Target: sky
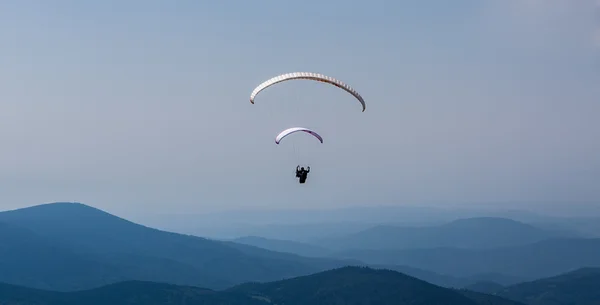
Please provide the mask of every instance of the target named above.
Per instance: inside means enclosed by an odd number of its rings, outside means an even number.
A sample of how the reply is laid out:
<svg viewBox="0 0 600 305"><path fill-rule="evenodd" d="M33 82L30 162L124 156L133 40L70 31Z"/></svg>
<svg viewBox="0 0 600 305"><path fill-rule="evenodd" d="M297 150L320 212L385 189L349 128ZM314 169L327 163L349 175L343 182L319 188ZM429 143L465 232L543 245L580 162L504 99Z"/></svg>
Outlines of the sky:
<svg viewBox="0 0 600 305"><path fill-rule="evenodd" d="M589 0L559 0L351 1L331 0L279 1L261 0L183 1L133 0L79 1L8 0L0 2L0 210L11 209L57 201L77 201L123 216L151 213L200 213L236 209L269 208L328 208L349 206L431 204L532 206L542 210L552 202L600 204L600 2ZM367 102L366 112L352 96L333 86L307 81L291 81L268 88L250 105L249 96L254 87L275 75L298 71L318 72L341 80L356 88ZM310 136L292 135L276 146L273 139L281 130L296 126L312 128L324 137L323 145ZM296 164L312 165L307 184L300 186L294 176Z"/></svg>

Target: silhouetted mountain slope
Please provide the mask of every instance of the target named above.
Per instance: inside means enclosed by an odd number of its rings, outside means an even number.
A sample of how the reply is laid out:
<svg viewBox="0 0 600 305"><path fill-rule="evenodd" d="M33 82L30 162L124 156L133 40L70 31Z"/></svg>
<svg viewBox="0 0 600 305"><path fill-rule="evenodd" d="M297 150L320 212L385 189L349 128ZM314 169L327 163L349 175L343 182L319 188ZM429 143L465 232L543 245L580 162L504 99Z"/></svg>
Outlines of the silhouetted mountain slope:
<svg viewBox="0 0 600 305"><path fill-rule="evenodd" d="M407 266L366 264L358 260L348 261L348 265L365 266L380 269L387 269L400 272L442 287L461 288L475 283L481 279L475 278L461 278L443 275L437 273L422 269ZM260 240L267 240L263 242L269 245L272 240L259 237L251 237L251 241ZM295 245L299 244L301 249L305 244L288 241L280 241L285 243L289 242ZM519 280L514 280L509 282L511 284L522 282ZM255 254L258 249L254 248L250 254ZM248 248L244 249L239 246L240 250L247 252ZM275 253L269 251L268 255L272 255ZM235 243L240 243L236 238ZM276 244L281 240L275 240ZM275 246L270 249L274 251ZM502 275L496 275L503 278ZM259 244L254 246L260 247ZM255 242L258 244L262 242ZM267 255L262 253L260 255Z"/></svg>
<svg viewBox="0 0 600 305"><path fill-rule="evenodd" d="M530 280L554 275L585 266L600 266L600 239L551 239L532 244L520 246L491 249L462 249L448 248L405 250L366 250L348 251L336 254L336 257L341 257L357 259L372 264L407 265L413 267L426 269L438 273L461 277L467 277L483 273L495 273L520 277Z"/></svg>
<svg viewBox="0 0 600 305"><path fill-rule="evenodd" d="M453 288L459 288L476 283L480 279L474 278L461 278L443 275L437 273L422 269L406 266L392 265L388 265L366 264L357 260L348 260L348 265L359 266L365 266L380 269L387 269L399 272L442 287ZM252 254L268 255L275 258L278 252L260 253L263 248L255 248L254 246L244 247L236 243L234 246L247 253ZM510 282L510 284L521 282L519 280ZM301 256L299 259L303 259Z"/></svg>
<svg viewBox="0 0 600 305"><path fill-rule="evenodd" d="M472 283L483 282L491 282L499 284L503 286L507 286L527 281L530 278L520 276L516 276L503 274L495 272L486 272L482 273L478 273L464 278L464 279Z"/></svg>
<svg viewBox="0 0 600 305"><path fill-rule="evenodd" d="M48 271L47 277L52 283L38 283L42 278L36 268L31 270L31 276L21 280L6 275L2 278L8 283L17 283L39 288L51 288L57 290L69 290L73 288L90 288L120 280L138 280L167 281L178 284L200 285L211 288L224 288L247 281L268 281L308 274L346 265L349 263L334 259L303 258L296 255L269 251L248 246L161 231L136 224L82 204L66 203L55 203L0 213L0 222L5 222L12 227L27 229L34 237L26 237L35 248L41 239L48 245L55 245L65 252L69 252L72 256L62 256L56 253L57 260L70 260L72 264L67 264L65 278L58 271L58 263L50 264L54 273ZM29 261L47 255L45 250L32 251L20 250L26 248L14 248L12 254L14 258L12 265L15 269L28 268ZM88 276L74 284L69 276L70 272ZM80 268L69 269L73 263L82 265L81 270L92 269L88 272L77 273ZM20 260L21 256L26 257L31 256L30 260ZM77 263L80 259L92 263Z"/></svg>
<svg viewBox="0 0 600 305"><path fill-rule="evenodd" d="M461 219L439 226L417 227L378 226L357 233L337 238L328 238L313 242L320 246L339 249L401 249L446 247L465 248L489 248L518 245L522 245L543 240L553 236L551 233L517 221L501 218L484 217L480 218Z"/></svg>
<svg viewBox="0 0 600 305"><path fill-rule="evenodd" d="M207 285L225 288L233 283L214 276L207 276L192 266L168 259L124 253L116 253L97 255L78 252L63 244L40 236L26 229L6 224L0 222L0 282L22 285L31 287L61 291L75 290L96 287L119 281L134 279L162 281L179 284Z"/></svg>
<svg viewBox="0 0 600 305"><path fill-rule="evenodd" d="M387 269L397 271L439 286L451 288L461 288L475 283L481 280L480 278L476 276L472 278L461 278L443 275L430 271L409 266L389 265L366 264L357 260L348 261L348 265L362 266L366 266L379 269ZM521 282L521 280L516 280L512 277L511 281L505 280L509 276L497 275L492 275L482 275L480 276L486 280L497 278L500 279L509 284ZM260 250L253 247L252 251L247 253L254 254ZM244 248L237 246L241 250L247 252L251 248ZM262 255L275 255L274 251L267 254L260 253ZM271 241L267 239L267 244ZM257 237L258 240L263 238ZM236 244L238 243L236 239Z"/></svg>
<svg viewBox="0 0 600 305"><path fill-rule="evenodd" d="M329 257L319 258L305 257L291 253L277 252L253 246L230 242L222 242L223 244L240 251L245 254L255 257L259 257L262 259L266 259L273 264L281 261L285 262L290 261L296 262L298 266L304 266L303 268L308 270L309 269L314 270L309 273L313 273L343 266L354 265L364 265L366 264L358 260L350 259L327 258ZM297 275L291 275L288 277L293 277Z"/></svg>
<svg viewBox="0 0 600 305"><path fill-rule="evenodd" d="M447 305L458 304L462 305L481 304L502 304L500 303L481 303L464 296L455 291L437 286L391 270L378 270L362 267L344 267L311 275L280 281L262 284L243 284L227 290L229 292L243 293L266 300L271 303L292 305L309 304L315 305L324 304L392 304L396 305L409 304L413 305L424 304L430 305L441 304Z"/></svg>
<svg viewBox="0 0 600 305"><path fill-rule="evenodd" d="M186 305L190 304L207 305L240 305L297 304L326 305L351 304L437 305L524 305L495 296L479 294L472 297L465 293L436 286L394 271L355 267L346 267L297 278L261 284L253 283L244 284L222 291L215 291L201 288L149 282L135 281L122 282L88 290L73 292L53 292L4 284L0 284L0 305L115 305L119 304L138 305Z"/></svg>
<svg viewBox="0 0 600 305"><path fill-rule="evenodd" d="M230 255L236 251L203 238L161 231L136 224L92 207L76 203L52 203L0 213L0 222L9 223L29 229L39 235L76 247L80 250L95 253L127 252L132 253L142 252L157 254L165 253L172 254L169 248L175 246L183 246L187 249L200 250L205 253L193 258L200 260L210 259L216 255ZM180 255L185 256L187 252L181 250ZM198 241L191 244L185 243L191 240Z"/></svg>
<svg viewBox="0 0 600 305"><path fill-rule="evenodd" d="M331 252L331 251L325 248L305 243L278 239L271 239L255 236L245 236L233 240L233 242L254 246L274 251L292 253L308 257L319 257L324 256Z"/></svg>
<svg viewBox="0 0 600 305"><path fill-rule="evenodd" d="M442 287L462 288L467 285L475 283L477 279L464 279L450 276L446 276L422 269L407 266L387 265L369 265L357 260L348 261L348 265L365 266L380 269L387 269L400 272ZM275 245L281 241L284 244L288 242L295 246L291 246L289 250L295 250L298 248L303 248L304 244L290 241L274 240ZM259 237L250 237L252 242L259 240L256 244L266 243L267 245L271 245L271 239L266 239ZM270 250L274 250L277 246L273 246ZM237 239L233 242L239 243L239 239ZM240 249L244 251L249 249ZM268 254L272 255L273 251ZM249 239L242 238L247 241ZM258 244L254 246L260 247ZM249 252L253 254L257 252ZM290 252L293 253L298 254L300 253ZM256 248L254 251L258 251Z"/></svg>
<svg viewBox="0 0 600 305"><path fill-rule="evenodd" d="M65 293L39 290L4 284L0 284L0 304L5 305L115 305L123 304L132 305L186 305L190 304L205 305L268 305L262 301L234 293L221 293L207 289L188 286L180 286L152 282L128 281L89 290Z"/></svg>
<svg viewBox="0 0 600 305"><path fill-rule="evenodd" d="M60 304L55 301L63 295L63 293L43 290L2 283L0 283L0 304L5 305L41 305Z"/></svg>
<svg viewBox="0 0 600 305"><path fill-rule="evenodd" d="M379 269L386 269L396 271L416 278L438 286L449 288L461 288L475 283L475 281L468 279L444 275L422 269L407 266L389 265L378 265L374 264L372 265L368 265L368 267Z"/></svg>
<svg viewBox="0 0 600 305"><path fill-rule="evenodd" d="M504 287L503 285L493 282L485 281L481 281L470 285L463 287L464 289L476 292L489 294L493 294L503 289Z"/></svg>
<svg viewBox="0 0 600 305"><path fill-rule="evenodd" d="M500 290L496 295L533 305L596 305L600 304L600 268L583 268L572 272L552 277L515 285Z"/></svg>
<svg viewBox="0 0 600 305"><path fill-rule="evenodd" d="M114 281L118 281L126 279L119 274L112 265L99 262L79 254L45 239L28 230L0 222L0 282L9 282L14 284L53 289L58 288L77 289L92 285L103 285Z"/></svg>
<svg viewBox="0 0 600 305"><path fill-rule="evenodd" d="M516 301L507 299L497 296L483 293L464 289L458 290L458 291L458 292L481 305L526 305L528 304Z"/></svg>

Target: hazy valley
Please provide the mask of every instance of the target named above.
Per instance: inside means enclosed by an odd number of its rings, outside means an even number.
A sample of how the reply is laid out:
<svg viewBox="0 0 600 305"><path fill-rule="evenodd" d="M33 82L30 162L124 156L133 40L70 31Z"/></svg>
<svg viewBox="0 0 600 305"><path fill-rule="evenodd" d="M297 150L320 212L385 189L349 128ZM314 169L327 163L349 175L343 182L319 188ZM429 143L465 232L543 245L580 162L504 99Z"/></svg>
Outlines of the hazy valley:
<svg viewBox="0 0 600 305"><path fill-rule="evenodd" d="M543 283L549 282L561 284L552 287L557 301L570 305L566 286L581 285L583 302L596 296L590 289L600 285L600 251L600 238L590 238L574 228L559 230L495 216L460 218L428 225L395 225L389 223L367 226L343 233L341 228L330 234L323 230L322 238L288 240L257 236L243 236L231 239L216 239L168 232L137 224L86 205L75 203L53 203L0 213L0 282L4 283L5 301L12 305L19 296L26 295L44 304L74 304L101 295L94 304L104 304L119 291L119 297L137 298L141 293L156 302L167 297L175 304L192 300L209 304L259 304L267 299L290 304L309 302L316 304L330 304L332 298L355 299L355 289L378 289L380 299L392 303L403 298L420 299L416 290L429 289L442 300L455 299L457 304L545 304L549 287ZM316 292L317 287L311 279L323 279L321 285L333 285L330 297ZM437 304L435 300L423 295L422 304ZM273 290L273 287L285 287L284 291ZM350 287L339 282L351 281ZM297 227L302 224L292 224L289 229ZM265 284L244 284L249 282L259 282ZM357 300L372 294L362 294Z"/></svg>

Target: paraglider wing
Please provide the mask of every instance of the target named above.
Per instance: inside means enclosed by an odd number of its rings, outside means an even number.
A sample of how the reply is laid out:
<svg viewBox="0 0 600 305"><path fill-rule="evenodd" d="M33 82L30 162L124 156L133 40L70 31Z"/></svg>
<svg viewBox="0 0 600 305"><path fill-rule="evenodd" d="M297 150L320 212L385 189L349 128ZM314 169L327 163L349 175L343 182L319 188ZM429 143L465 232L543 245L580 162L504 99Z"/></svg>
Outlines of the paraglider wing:
<svg viewBox="0 0 600 305"><path fill-rule="evenodd" d="M323 138L317 133L316 132L306 128L298 127L294 127L285 130L278 134L275 139L276 144L279 144L282 139L287 136L293 133L300 132L305 132L312 135L318 139L322 144L323 142Z"/></svg>
<svg viewBox="0 0 600 305"><path fill-rule="evenodd" d="M250 98L250 102L254 105L254 100L258 93L270 86L285 81L298 79L302 79L318 81L330 84L338 87L353 95L356 99L357 98L362 105L363 109L362 111L364 112L366 108L365 102L361 95L358 92L348 85L338 80L331 77L316 73L306 72L294 72L277 76L270 79L264 82L255 88L251 94Z"/></svg>

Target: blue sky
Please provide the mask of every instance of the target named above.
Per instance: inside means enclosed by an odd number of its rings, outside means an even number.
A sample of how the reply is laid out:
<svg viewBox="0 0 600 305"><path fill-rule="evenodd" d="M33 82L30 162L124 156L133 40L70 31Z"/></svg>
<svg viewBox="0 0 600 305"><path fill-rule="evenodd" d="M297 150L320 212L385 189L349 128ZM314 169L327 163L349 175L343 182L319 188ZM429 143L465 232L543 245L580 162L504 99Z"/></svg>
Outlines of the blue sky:
<svg viewBox="0 0 600 305"><path fill-rule="evenodd" d="M591 0L389 1L137 1L15 1L0 2L0 135L3 145L0 161L1 209L8 209L55 201L79 201L119 214L178 212L184 213L258 207L298 208L331 207L377 204L521 204L525 202L600 202L600 43L600 5ZM362 113L355 99L335 87L305 81L287 82L265 90L252 106L247 100L254 86L275 75L295 71L319 72L343 80L357 89L367 101L367 111ZM279 131L294 126L313 128L325 138L324 145L300 135L277 147L273 139ZM292 173L298 161L310 162L313 171L304 187L295 181Z"/></svg>

